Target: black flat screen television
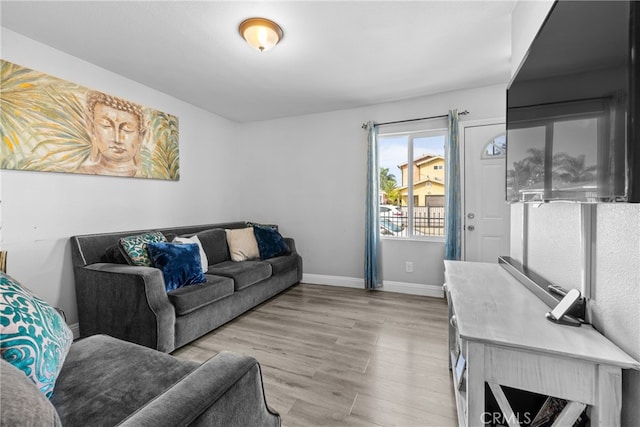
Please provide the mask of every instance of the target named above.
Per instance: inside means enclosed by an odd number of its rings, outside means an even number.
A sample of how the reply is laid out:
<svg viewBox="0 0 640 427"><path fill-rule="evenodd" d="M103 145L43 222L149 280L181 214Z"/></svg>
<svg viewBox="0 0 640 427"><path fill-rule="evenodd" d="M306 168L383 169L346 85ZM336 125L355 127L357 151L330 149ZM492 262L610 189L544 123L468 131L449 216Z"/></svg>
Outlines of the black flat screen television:
<svg viewBox="0 0 640 427"><path fill-rule="evenodd" d="M640 5L632 1L556 1L507 89L507 117L506 196L508 202L570 201L591 203L604 202L640 202L640 150L636 145L640 94L637 95L638 69L635 51L640 45Z"/></svg>

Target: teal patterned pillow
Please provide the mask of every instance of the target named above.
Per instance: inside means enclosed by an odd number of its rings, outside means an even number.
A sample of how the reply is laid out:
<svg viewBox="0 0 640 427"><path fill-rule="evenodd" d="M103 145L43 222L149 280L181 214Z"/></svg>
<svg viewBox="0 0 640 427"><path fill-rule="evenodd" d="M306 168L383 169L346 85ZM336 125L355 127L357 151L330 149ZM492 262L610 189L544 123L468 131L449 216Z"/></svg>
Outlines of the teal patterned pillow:
<svg viewBox="0 0 640 427"><path fill-rule="evenodd" d="M160 232L149 232L143 234L125 237L120 239L119 242L122 253L130 265L145 266L153 266L147 250L147 243L167 242L166 237Z"/></svg>
<svg viewBox="0 0 640 427"><path fill-rule="evenodd" d="M34 295L5 273L0 272L0 353L3 359L20 369L34 382L41 392L50 398L53 393L54 385L73 340L73 334L59 313L47 303Z"/></svg>

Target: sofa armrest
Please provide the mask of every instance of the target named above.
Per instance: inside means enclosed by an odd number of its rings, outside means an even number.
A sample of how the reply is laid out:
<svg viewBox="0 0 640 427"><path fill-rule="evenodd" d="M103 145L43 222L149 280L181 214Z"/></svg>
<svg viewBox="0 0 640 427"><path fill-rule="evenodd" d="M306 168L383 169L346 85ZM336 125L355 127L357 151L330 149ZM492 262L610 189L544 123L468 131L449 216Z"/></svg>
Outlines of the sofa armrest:
<svg viewBox="0 0 640 427"><path fill-rule="evenodd" d="M294 239L289 237L284 237L284 241L286 242L290 249L292 254L297 254L297 251Z"/></svg>
<svg viewBox="0 0 640 427"><path fill-rule="evenodd" d="M80 332L81 336L104 334L166 352L174 351L175 329L175 309L167 297L162 271L156 268L104 263L97 263L75 268L75 282Z"/></svg>
<svg viewBox="0 0 640 427"><path fill-rule="evenodd" d="M194 371L125 420L119 425L128 427L139 426L161 427L166 426L223 426L227 427L262 426L280 426L280 416L266 405L260 368L255 358L230 352L221 352L203 364Z"/></svg>
<svg viewBox="0 0 640 427"><path fill-rule="evenodd" d="M297 282L301 282L303 278L303 262L302 258L298 253L296 247L295 242L293 238L285 237L284 239L291 251L291 255L295 255L296 256L298 260L297 277Z"/></svg>

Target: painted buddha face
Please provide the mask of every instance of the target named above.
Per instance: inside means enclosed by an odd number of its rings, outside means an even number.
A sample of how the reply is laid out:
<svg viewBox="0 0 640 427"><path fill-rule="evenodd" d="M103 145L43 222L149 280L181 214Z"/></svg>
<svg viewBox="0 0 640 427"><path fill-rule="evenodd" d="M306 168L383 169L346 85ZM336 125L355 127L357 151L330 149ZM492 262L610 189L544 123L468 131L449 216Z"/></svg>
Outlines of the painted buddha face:
<svg viewBox="0 0 640 427"><path fill-rule="evenodd" d="M98 103L94 109L94 120L93 139L100 153L106 161L117 163L131 163L140 150L142 141L142 136L140 132L140 125L138 117L133 113L116 109L104 104Z"/></svg>

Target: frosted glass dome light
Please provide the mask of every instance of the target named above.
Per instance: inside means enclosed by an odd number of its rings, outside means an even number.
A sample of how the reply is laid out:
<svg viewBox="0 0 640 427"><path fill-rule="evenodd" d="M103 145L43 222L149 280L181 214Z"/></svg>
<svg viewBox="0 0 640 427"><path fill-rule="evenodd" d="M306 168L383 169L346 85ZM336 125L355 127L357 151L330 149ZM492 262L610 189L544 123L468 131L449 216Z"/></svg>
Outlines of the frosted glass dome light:
<svg viewBox="0 0 640 427"><path fill-rule="evenodd" d="M274 22L264 18L251 18L242 22L239 27L239 32L249 45L262 52L266 51L274 47L283 37L283 30Z"/></svg>

